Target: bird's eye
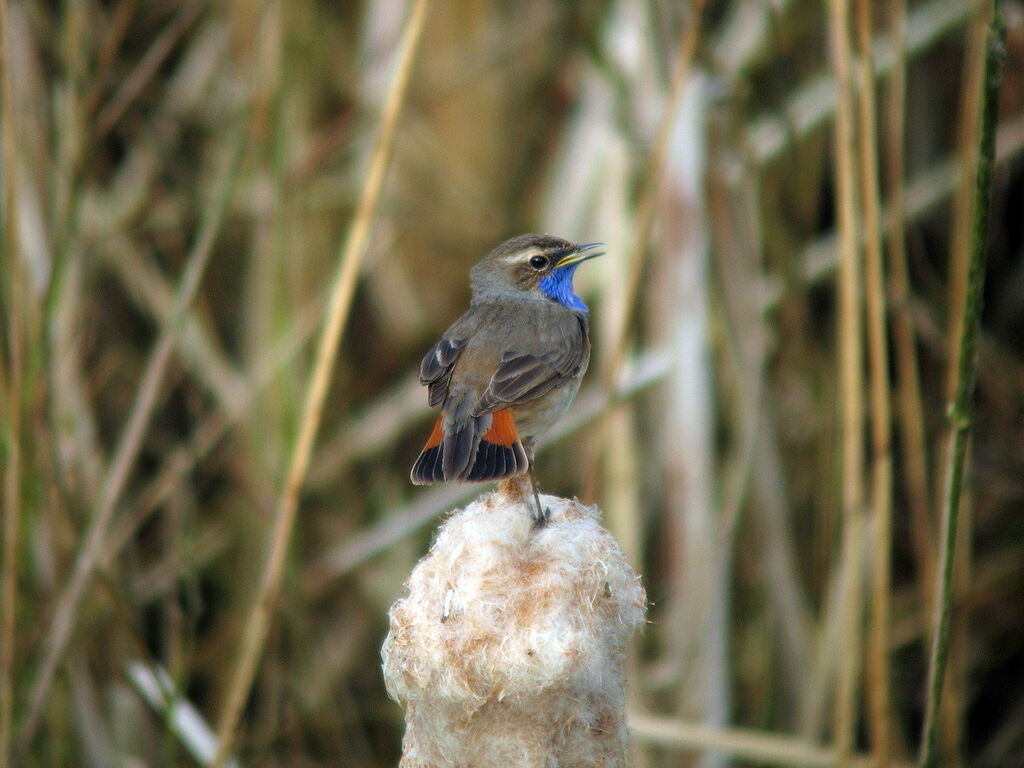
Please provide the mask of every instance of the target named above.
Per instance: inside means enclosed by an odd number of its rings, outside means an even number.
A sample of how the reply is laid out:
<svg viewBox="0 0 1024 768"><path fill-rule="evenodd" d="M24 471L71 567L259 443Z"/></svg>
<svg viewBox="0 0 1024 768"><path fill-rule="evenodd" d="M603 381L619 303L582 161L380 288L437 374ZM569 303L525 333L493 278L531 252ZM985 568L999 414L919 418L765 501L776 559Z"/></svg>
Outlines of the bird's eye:
<svg viewBox="0 0 1024 768"><path fill-rule="evenodd" d="M548 258L544 256L540 255L536 255L531 258L529 262L532 267L538 270L545 268L548 264Z"/></svg>

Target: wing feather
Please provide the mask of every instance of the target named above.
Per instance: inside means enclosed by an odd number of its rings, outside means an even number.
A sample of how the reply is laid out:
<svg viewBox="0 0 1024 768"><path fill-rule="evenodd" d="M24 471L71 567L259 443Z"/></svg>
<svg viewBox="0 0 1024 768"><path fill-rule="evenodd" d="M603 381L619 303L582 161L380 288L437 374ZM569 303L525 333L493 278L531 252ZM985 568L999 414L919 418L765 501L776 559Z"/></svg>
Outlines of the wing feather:
<svg viewBox="0 0 1024 768"><path fill-rule="evenodd" d="M467 342L466 338L450 337L446 334L427 353L422 360L420 368L420 382L428 387L428 401L430 406L434 407L444 402L448 391L451 375L457 360Z"/></svg>

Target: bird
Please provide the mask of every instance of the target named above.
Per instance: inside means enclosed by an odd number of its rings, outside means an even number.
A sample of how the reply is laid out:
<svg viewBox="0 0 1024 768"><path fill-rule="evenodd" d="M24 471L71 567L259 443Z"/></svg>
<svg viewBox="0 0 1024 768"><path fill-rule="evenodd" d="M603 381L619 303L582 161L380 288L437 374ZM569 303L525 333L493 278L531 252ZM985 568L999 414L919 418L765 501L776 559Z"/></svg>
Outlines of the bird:
<svg viewBox="0 0 1024 768"><path fill-rule="evenodd" d="M544 525L549 515L541 506L532 464L537 441L570 406L590 361L589 308L574 292L573 277L580 263L604 254L596 249L604 243L577 244L551 235L521 234L498 245L470 270L471 301L469 309L456 320L422 358L419 381L428 388L428 405L441 409L435 425L411 472L412 483L421 485L445 481L483 482L529 475L536 506L530 513L537 525Z"/></svg>

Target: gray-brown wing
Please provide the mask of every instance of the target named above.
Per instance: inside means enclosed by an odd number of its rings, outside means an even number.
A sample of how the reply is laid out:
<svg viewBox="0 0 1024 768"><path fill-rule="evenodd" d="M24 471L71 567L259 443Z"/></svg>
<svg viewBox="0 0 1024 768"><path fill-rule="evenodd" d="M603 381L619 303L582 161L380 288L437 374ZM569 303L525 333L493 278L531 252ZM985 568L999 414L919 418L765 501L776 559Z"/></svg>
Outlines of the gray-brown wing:
<svg viewBox="0 0 1024 768"><path fill-rule="evenodd" d="M431 407L437 406L444 402L447 395L451 375L457 360L466 344L466 338L451 335L453 327L428 351L421 362L420 373L420 382L428 387L428 402Z"/></svg>
<svg viewBox="0 0 1024 768"><path fill-rule="evenodd" d="M524 402L543 396L559 383L578 374L588 355L589 345L585 321L573 314L566 313L544 327L535 337L524 343L520 342L509 346L502 356L502 361L493 375L475 410L476 413L487 413L509 404Z"/></svg>

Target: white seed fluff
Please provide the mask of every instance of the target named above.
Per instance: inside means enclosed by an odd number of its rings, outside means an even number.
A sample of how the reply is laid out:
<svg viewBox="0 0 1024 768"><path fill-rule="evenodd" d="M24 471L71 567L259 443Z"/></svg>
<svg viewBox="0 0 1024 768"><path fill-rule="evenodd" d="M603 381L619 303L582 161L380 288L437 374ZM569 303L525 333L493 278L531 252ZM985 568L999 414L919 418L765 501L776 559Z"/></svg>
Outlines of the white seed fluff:
<svg viewBox="0 0 1024 768"><path fill-rule="evenodd" d="M595 512L574 501L542 495L542 504L550 510L550 521L540 528L532 524L529 502L491 493L453 515L442 526L428 554L417 565L407 583L408 594L391 606L389 632L382 651L384 676L389 695L405 707L406 727L400 768L508 768L573 768L626 765L626 734L624 704L624 661L628 642L644 622L646 598L638 576L611 535L599 525Z"/></svg>

